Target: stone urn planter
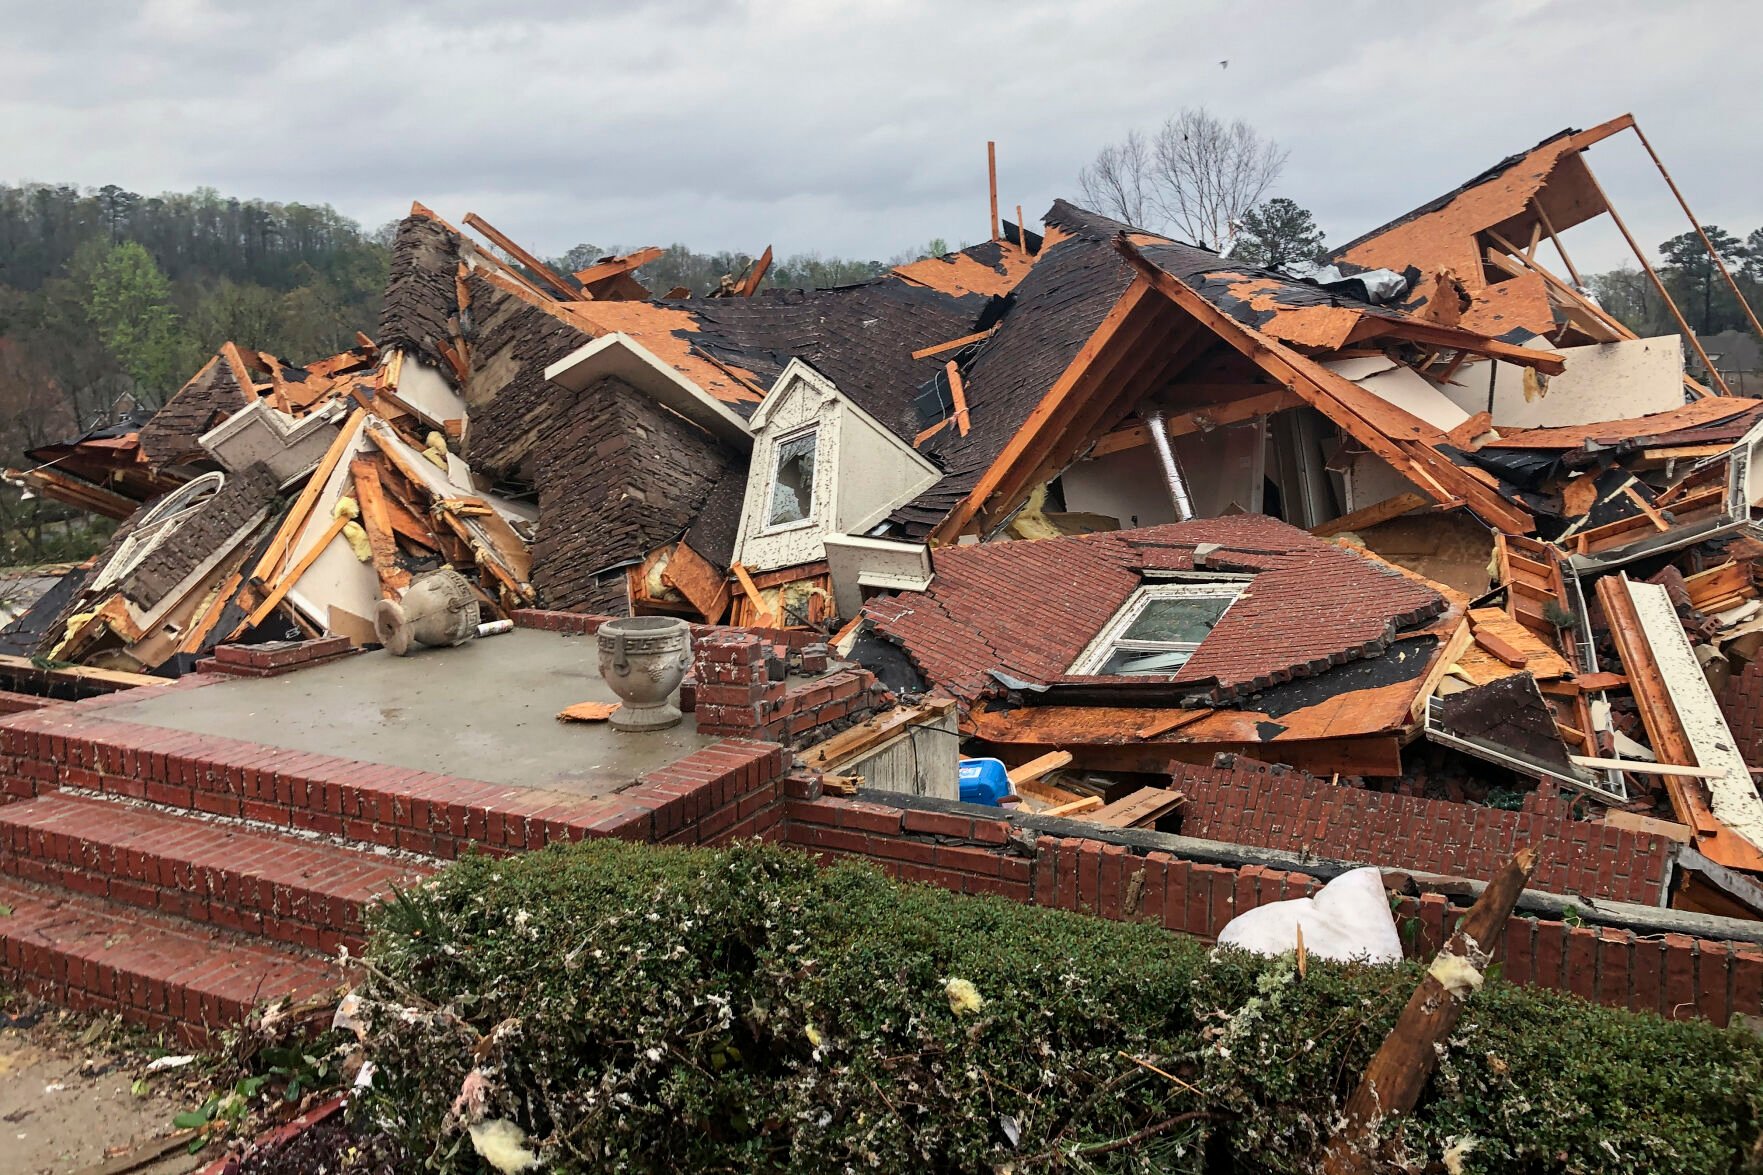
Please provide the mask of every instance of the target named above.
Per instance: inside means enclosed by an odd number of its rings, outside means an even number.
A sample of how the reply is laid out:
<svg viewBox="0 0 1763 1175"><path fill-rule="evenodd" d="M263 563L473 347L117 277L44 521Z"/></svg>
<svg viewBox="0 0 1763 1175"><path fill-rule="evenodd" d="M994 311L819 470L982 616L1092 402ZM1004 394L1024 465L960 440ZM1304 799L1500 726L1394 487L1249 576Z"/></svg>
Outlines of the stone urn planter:
<svg viewBox="0 0 1763 1175"><path fill-rule="evenodd" d="M443 569L422 576L407 589L400 600L381 600L375 606L374 621L377 639L394 656L405 656L417 646L443 647L461 644L475 636L480 620L480 607L468 581L456 571Z"/></svg>
<svg viewBox="0 0 1763 1175"><path fill-rule="evenodd" d="M597 631L600 676L623 702L608 720L615 729L633 732L664 730L682 721L682 711L670 701L691 662L690 631L687 622L675 617L646 616L608 620Z"/></svg>

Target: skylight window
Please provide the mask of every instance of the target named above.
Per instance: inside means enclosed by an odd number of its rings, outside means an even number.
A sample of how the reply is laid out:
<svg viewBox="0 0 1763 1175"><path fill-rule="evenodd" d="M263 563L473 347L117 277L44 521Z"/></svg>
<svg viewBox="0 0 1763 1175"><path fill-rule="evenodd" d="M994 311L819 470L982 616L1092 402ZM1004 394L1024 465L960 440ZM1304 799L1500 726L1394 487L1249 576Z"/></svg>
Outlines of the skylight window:
<svg viewBox="0 0 1763 1175"><path fill-rule="evenodd" d="M768 529L794 525L810 518L813 510L817 429L811 429L779 441L766 525Z"/></svg>
<svg viewBox="0 0 1763 1175"><path fill-rule="evenodd" d="M1138 589L1068 671L1074 676L1176 676L1244 590L1244 581L1224 582L1149 584Z"/></svg>

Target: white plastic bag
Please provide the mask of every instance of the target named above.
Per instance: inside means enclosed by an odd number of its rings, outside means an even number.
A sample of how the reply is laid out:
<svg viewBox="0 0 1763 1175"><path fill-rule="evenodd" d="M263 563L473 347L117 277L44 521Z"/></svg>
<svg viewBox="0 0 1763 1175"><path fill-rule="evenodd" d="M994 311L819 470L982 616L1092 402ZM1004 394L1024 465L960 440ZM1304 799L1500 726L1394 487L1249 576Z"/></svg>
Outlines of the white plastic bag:
<svg viewBox="0 0 1763 1175"><path fill-rule="evenodd" d="M1233 946L1273 957L1295 949L1300 924L1308 956L1337 961L1360 960L1376 963L1399 962L1402 958L1401 945L1378 867L1365 867L1346 872L1323 887L1314 897L1288 900L1257 907L1233 918L1219 934L1217 944Z"/></svg>

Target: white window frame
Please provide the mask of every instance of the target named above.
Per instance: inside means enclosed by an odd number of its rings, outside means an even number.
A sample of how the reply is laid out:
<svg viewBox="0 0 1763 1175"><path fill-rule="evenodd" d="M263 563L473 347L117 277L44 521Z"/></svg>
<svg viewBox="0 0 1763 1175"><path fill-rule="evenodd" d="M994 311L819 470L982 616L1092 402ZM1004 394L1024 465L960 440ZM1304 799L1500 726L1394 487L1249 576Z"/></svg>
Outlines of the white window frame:
<svg viewBox="0 0 1763 1175"><path fill-rule="evenodd" d="M1083 650L1067 671L1068 676L1100 676L1099 670L1118 650L1187 652L1190 660L1204 642L1173 642L1124 639L1121 635L1133 624L1152 601L1172 599L1213 599L1227 597L1229 601L1219 616L1219 622L1243 595L1252 576L1209 575L1203 580L1166 580L1144 584L1135 590L1110 621ZM1182 667L1175 667L1170 674L1179 673Z"/></svg>
<svg viewBox="0 0 1763 1175"><path fill-rule="evenodd" d="M814 526L818 523L817 510L821 495L823 477L829 472L822 469L819 451L819 434L822 422L816 421L778 436L774 441L770 474L766 482L760 505L766 524L761 527L759 535L771 535ZM803 518L788 522L773 524L769 523L775 498L784 446L803 437L814 437L814 465L809 502Z"/></svg>

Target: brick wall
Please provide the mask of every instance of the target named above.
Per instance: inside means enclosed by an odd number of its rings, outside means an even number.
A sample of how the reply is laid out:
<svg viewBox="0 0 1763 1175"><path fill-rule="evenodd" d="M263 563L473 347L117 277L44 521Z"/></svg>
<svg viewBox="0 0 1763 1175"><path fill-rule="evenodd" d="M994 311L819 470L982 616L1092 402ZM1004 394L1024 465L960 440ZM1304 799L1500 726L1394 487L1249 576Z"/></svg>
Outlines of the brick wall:
<svg viewBox="0 0 1763 1175"><path fill-rule="evenodd" d="M1719 694L1719 703L1736 740L1738 749L1748 764L1763 761L1763 657L1746 664L1742 671L1732 676Z"/></svg>
<svg viewBox="0 0 1763 1175"><path fill-rule="evenodd" d="M986 894L1116 920L1151 922L1169 930L1211 940L1233 916L1265 903L1312 895L1322 883L1309 874L1255 865L1226 865L1190 860L1165 851L1138 851L1125 844L1032 834L1006 820L813 795L812 787L787 800L783 840L829 861L853 856L871 860L896 877L970 894ZM1763 945L1706 940L1679 934L1644 935L1621 928L1580 926L1526 916L1512 917L1496 957L1505 980L1562 990L1600 1003L1679 1018L1699 1016L1724 1025L1732 1014L1763 1012ZM1443 944L1461 911L1441 894L1399 898L1394 915L1409 957L1428 958Z"/></svg>
<svg viewBox="0 0 1763 1175"><path fill-rule="evenodd" d="M761 636L738 630L718 630L695 639L692 698L698 732L727 737L748 737L800 745L815 742L866 718L888 704L888 692L869 671L856 666L843 667L817 677L789 681L773 679L774 647Z"/></svg>
<svg viewBox="0 0 1763 1175"><path fill-rule="evenodd" d="M788 752L771 743L727 739L642 776L633 787L608 795L588 796L521 788L113 720L105 712L118 698L98 698L10 716L0 728L0 803L67 788L334 836L446 859L469 849L502 854L541 847L553 841L609 836L646 841L667 840L688 824L699 824L698 837L712 839L718 820L758 835L776 816L740 821L778 803L778 792L765 790L789 770ZM200 688L213 677L190 676L165 689ZM723 810L744 800L750 809L729 819Z"/></svg>
<svg viewBox="0 0 1763 1175"><path fill-rule="evenodd" d="M1221 755L1213 768L1172 763L1173 788L1184 794L1181 834L1200 838L1449 876L1488 877L1520 844L1535 843L1541 854L1531 888L1651 905L1659 902L1674 844L1669 839L1572 818L1565 800L1532 795L1523 811L1515 812L1340 786L1292 769Z"/></svg>
<svg viewBox="0 0 1763 1175"><path fill-rule="evenodd" d="M545 609L515 609L508 614L517 627L577 635L593 635L610 616L601 614ZM744 633L761 637L773 644L797 651L827 639L819 633L804 629L778 629L753 626L732 626L692 624L690 628L695 641L708 636L727 633Z"/></svg>

